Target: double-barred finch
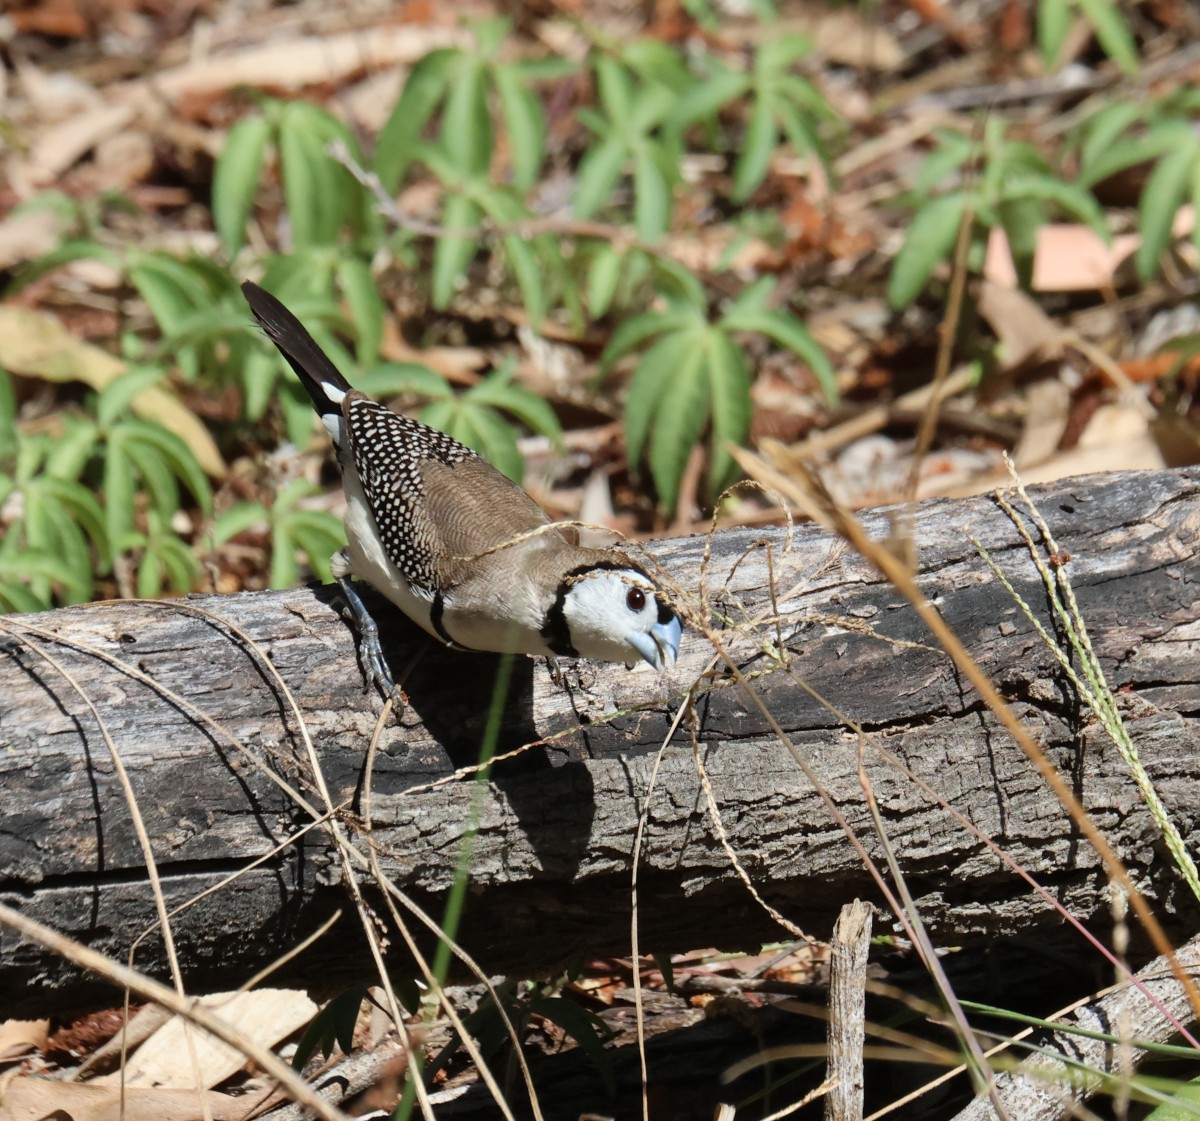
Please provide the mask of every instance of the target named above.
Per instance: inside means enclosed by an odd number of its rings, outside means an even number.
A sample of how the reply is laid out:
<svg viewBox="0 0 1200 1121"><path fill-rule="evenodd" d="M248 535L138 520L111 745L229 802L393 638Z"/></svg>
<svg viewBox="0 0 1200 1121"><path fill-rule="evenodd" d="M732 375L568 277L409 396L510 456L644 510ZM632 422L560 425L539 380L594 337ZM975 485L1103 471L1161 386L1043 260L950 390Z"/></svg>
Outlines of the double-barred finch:
<svg viewBox="0 0 1200 1121"><path fill-rule="evenodd" d="M680 621L645 569L619 550L581 547L574 529L552 525L544 511L521 489L474 452L446 434L389 409L352 388L296 318L279 301L257 285L246 283L242 289L257 321L297 373L335 445L348 504L345 522L349 546L333 556L332 566L357 622L365 671L386 693L393 684L378 643L377 626L348 578L353 577L369 583L433 636L454 649L570 656L631 664L641 658L660 671L674 664L682 635Z"/></svg>

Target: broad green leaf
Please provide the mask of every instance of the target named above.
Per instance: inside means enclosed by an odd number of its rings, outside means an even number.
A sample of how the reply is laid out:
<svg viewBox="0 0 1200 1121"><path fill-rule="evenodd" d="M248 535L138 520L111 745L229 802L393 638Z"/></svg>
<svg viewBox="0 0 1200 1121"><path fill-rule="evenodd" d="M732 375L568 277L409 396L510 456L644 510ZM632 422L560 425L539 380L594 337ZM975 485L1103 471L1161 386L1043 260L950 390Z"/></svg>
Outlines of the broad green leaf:
<svg viewBox="0 0 1200 1121"><path fill-rule="evenodd" d="M431 296L434 307L440 311L448 307L474 256L478 245L478 230L482 213L478 204L464 195L454 194L447 197L442 216L442 224L446 231L439 239L435 249L431 285Z"/></svg>
<svg viewBox="0 0 1200 1121"><path fill-rule="evenodd" d="M133 400L146 389L158 383L165 376L165 370L155 366L132 366L122 375L103 389L98 396L97 405L97 421L103 429L110 428L120 416L128 410Z"/></svg>
<svg viewBox="0 0 1200 1121"><path fill-rule="evenodd" d="M106 554L108 549L105 534L103 510L93 491L73 480L56 478L50 475L43 475L35 482L38 489L69 510L74 521L79 524L102 554Z"/></svg>
<svg viewBox="0 0 1200 1121"><path fill-rule="evenodd" d="M893 308L903 308L912 302L924 287L937 265L949 257L957 237L958 225L965 210L966 196L961 192L955 192L925 204L914 218L905 241L893 264L888 286L888 300Z"/></svg>
<svg viewBox="0 0 1200 1121"><path fill-rule="evenodd" d="M316 246L330 245L336 238L339 217L344 203L337 174L338 169L326 151L321 138L314 132L312 116L301 103L291 103L282 114L278 141L281 174L294 247L301 250Z"/></svg>
<svg viewBox="0 0 1200 1121"><path fill-rule="evenodd" d="M261 503L253 501L240 501L216 516L210 529L211 547L218 548L233 538L253 527L268 525L270 516L267 510Z"/></svg>
<svg viewBox="0 0 1200 1121"><path fill-rule="evenodd" d="M483 455L498 470L517 483L521 482L524 472L524 462L518 447L515 433L511 425L488 406L473 405L468 409L464 409L464 418L469 417L472 430L472 439L466 441Z"/></svg>
<svg viewBox="0 0 1200 1121"><path fill-rule="evenodd" d="M443 48L426 55L411 70L400 98L379 135L376 146L375 169L385 189L393 193L398 187L415 153L425 127L446 90L457 59L461 57L462 52L455 48Z"/></svg>
<svg viewBox="0 0 1200 1121"><path fill-rule="evenodd" d="M360 365L369 365L377 362L383 333L385 313L369 264L355 257L345 256L338 261L337 275L356 330L357 338L356 356Z"/></svg>
<svg viewBox="0 0 1200 1121"><path fill-rule="evenodd" d="M6 370L0 367L0 461L15 453L17 435L15 427L17 414L16 400L11 377Z"/></svg>
<svg viewBox="0 0 1200 1121"><path fill-rule="evenodd" d="M601 55L596 58L594 69L598 98L608 119L619 129L630 119L634 107L635 97L633 84L627 71L618 63L607 56Z"/></svg>
<svg viewBox="0 0 1200 1121"><path fill-rule="evenodd" d="M926 157L919 170L912 190L921 198L925 198L949 176L963 166L975 151L975 144L970 137L947 130L940 130L938 134L939 146Z"/></svg>
<svg viewBox="0 0 1200 1121"><path fill-rule="evenodd" d="M601 357L601 372L609 371L617 361L649 339L669 331L677 331L701 322L701 318L691 309L675 307L663 312L646 312L621 324L613 334Z"/></svg>
<svg viewBox="0 0 1200 1121"><path fill-rule="evenodd" d="M763 92L756 98L742 142L740 155L735 165L733 179L733 198L742 203L762 182L767 172L778 138L773 116L773 105L769 94Z"/></svg>
<svg viewBox="0 0 1200 1121"><path fill-rule="evenodd" d="M24 586L5 572L4 565L0 562L0 613L16 612L23 613L33 613L50 609L52 605L49 597L44 598L37 595L29 588Z"/></svg>
<svg viewBox="0 0 1200 1121"><path fill-rule="evenodd" d="M1135 101L1121 101L1106 106L1090 116L1079 131L1081 138L1079 145L1080 180L1089 185L1097 182L1105 176L1095 172L1096 166L1107 161L1117 146L1118 139L1145 114L1145 106Z"/></svg>
<svg viewBox="0 0 1200 1121"><path fill-rule="evenodd" d="M829 359L801 321L786 311L746 307L739 310L736 315L731 312L722 318L720 325L725 331L751 331L761 333L796 354L809 365L822 388L828 404L836 404L838 399L835 373Z"/></svg>
<svg viewBox="0 0 1200 1121"><path fill-rule="evenodd" d="M154 423L140 420L128 420L122 426L122 434L128 439L135 440L154 449L165 459L171 471L189 490L199 506L206 512L211 509L211 490L204 472L187 447L175 434Z"/></svg>
<svg viewBox="0 0 1200 1121"><path fill-rule="evenodd" d="M1025 196L1018 196L1002 200L999 205L1001 223L1005 232L1020 286L1028 291L1031 287L1038 228L1044 223L1045 215L1043 207L1038 199Z"/></svg>
<svg viewBox="0 0 1200 1121"><path fill-rule="evenodd" d="M668 511L674 512L678 500L679 486L689 455L698 442L710 412L710 402L708 378L704 368L707 360L707 340L710 328L683 335L685 344L679 365L667 370L663 396L649 440L649 464L662 506Z"/></svg>
<svg viewBox="0 0 1200 1121"><path fill-rule="evenodd" d="M355 386L370 396L377 398L393 395L410 394L436 399L451 397L453 393L446 380L430 368L416 363L382 363L355 378Z"/></svg>
<svg viewBox="0 0 1200 1121"><path fill-rule="evenodd" d="M669 226L672 207L672 192L651 152L643 145L636 153L634 170L635 186L634 215L635 227L639 238L646 243L656 242L666 233Z"/></svg>
<svg viewBox="0 0 1200 1121"><path fill-rule="evenodd" d="M284 418L286 434L289 441L298 447L305 447L311 438L316 421L309 397L297 380L290 380L280 384L278 398Z"/></svg>
<svg viewBox="0 0 1200 1121"><path fill-rule="evenodd" d="M1079 7L1088 19L1103 50L1126 75L1134 75L1139 71L1137 49L1124 16L1111 0L1077 0Z"/></svg>
<svg viewBox="0 0 1200 1121"><path fill-rule="evenodd" d="M283 525L277 523L272 534L272 550L269 579L271 588L285 588L294 586L298 581L299 574L295 554L295 546Z"/></svg>
<svg viewBox="0 0 1200 1121"><path fill-rule="evenodd" d="M668 118L669 127L682 129L698 121L705 121L716 116L722 109L743 97L750 87L750 78L745 74L728 68L723 64L715 63L711 74L692 86L685 95L677 100Z"/></svg>
<svg viewBox="0 0 1200 1121"><path fill-rule="evenodd" d="M1006 185L1005 194L1008 200L1024 199L1039 200L1054 203L1072 217L1085 223L1107 243L1111 240L1105 213L1092 194L1080 185L1067 182L1049 175L1031 174L1019 174L1010 178Z"/></svg>
<svg viewBox="0 0 1200 1121"><path fill-rule="evenodd" d="M539 97L524 86L520 71L510 65L500 65L494 69L494 81L500 98L501 110L506 130L514 185L521 190L527 190L535 184L541 167L546 126L545 117Z"/></svg>
<svg viewBox="0 0 1200 1121"><path fill-rule="evenodd" d="M180 508L180 497L177 483L163 455L154 447L137 439L131 438L123 442L124 450L135 467L143 487L155 509L167 523Z"/></svg>
<svg viewBox="0 0 1200 1121"><path fill-rule="evenodd" d="M249 421L256 421L261 418L271 400L280 373L283 367L283 359L275 352L268 353L263 349L250 354L242 365L239 378L243 394L243 414Z"/></svg>
<svg viewBox="0 0 1200 1121"><path fill-rule="evenodd" d="M1072 0L1040 0L1037 6L1037 43L1046 69L1055 70L1057 67L1064 42L1072 21L1073 5Z"/></svg>
<svg viewBox="0 0 1200 1121"><path fill-rule="evenodd" d="M456 72L446 100L441 135L442 146L459 172L468 177L482 176L488 171L493 149L493 134L490 114L487 106L484 65L464 56Z"/></svg>
<svg viewBox="0 0 1200 1121"><path fill-rule="evenodd" d="M464 397L474 404L485 405L508 412L515 416L533 432L556 438L561 435L561 426L553 409L544 399L527 389L492 376L468 390Z"/></svg>
<svg viewBox="0 0 1200 1121"><path fill-rule="evenodd" d="M624 420L627 460L632 471L637 475L647 440L665 396L673 369L686 360L688 355L695 350L696 331L674 330L666 334L645 351L639 360L630 383L625 405Z"/></svg>
<svg viewBox="0 0 1200 1121"><path fill-rule="evenodd" d="M1161 159L1150 176L1143 191L1139 206L1139 225L1142 241L1136 252L1135 260L1137 275L1144 280L1151 278L1157 270L1159 260L1166 250L1176 214L1187 196L1189 182L1200 162L1200 142L1193 141L1176 149Z"/></svg>
<svg viewBox="0 0 1200 1121"><path fill-rule="evenodd" d="M708 474L710 498L715 499L736 472L736 464L725 443L743 445L747 437L751 416L751 377L742 351L725 332L718 328L710 330L707 341L709 351L706 364L709 380L712 422L712 441Z"/></svg>
<svg viewBox="0 0 1200 1121"><path fill-rule="evenodd" d="M121 551L121 542L133 527L136 492L132 463L125 452L122 438L118 432L108 442L104 462L103 483L107 537L113 560Z"/></svg>
<svg viewBox="0 0 1200 1121"><path fill-rule="evenodd" d="M502 242L508 262L516 278L529 319L529 326L536 331L540 328L547 312L548 298L543 283L543 271L528 241L518 234L505 235Z"/></svg>
<svg viewBox="0 0 1200 1121"><path fill-rule="evenodd" d="M95 451L100 434L97 424L82 418L64 417L64 431L52 444L46 459L45 474L58 479L77 481L80 477Z"/></svg>
<svg viewBox="0 0 1200 1121"><path fill-rule="evenodd" d="M622 172L627 158L627 151L624 141L617 137L611 137L591 146L581 160L577 173L573 209L576 217L582 219L590 218L607 203Z"/></svg>
<svg viewBox="0 0 1200 1121"><path fill-rule="evenodd" d="M147 548L143 553L137 569L136 586L137 597L145 599L153 599L158 597L163 589L163 571L159 557Z"/></svg>
<svg viewBox="0 0 1200 1121"><path fill-rule="evenodd" d="M598 247L591 260L587 274L587 299L589 311L593 319L600 319L606 314L611 305L627 254L618 250L611 244L603 244Z"/></svg>
<svg viewBox="0 0 1200 1121"><path fill-rule="evenodd" d="M256 115L242 119L231 127L214 168L211 204L215 227L227 256L232 258L243 243L246 226L262 172L265 151L271 128L265 117Z"/></svg>

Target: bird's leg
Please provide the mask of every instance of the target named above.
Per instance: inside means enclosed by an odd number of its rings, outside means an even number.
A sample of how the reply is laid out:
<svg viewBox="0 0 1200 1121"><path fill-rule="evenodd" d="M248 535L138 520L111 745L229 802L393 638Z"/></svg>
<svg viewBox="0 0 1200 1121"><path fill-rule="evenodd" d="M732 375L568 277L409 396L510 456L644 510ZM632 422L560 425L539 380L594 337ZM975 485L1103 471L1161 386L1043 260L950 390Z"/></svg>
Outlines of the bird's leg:
<svg viewBox="0 0 1200 1121"><path fill-rule="evenodd" d="M557 688L561 688L563 683L563 675L561 666L556 656L552 655L546 655L546 664L552 684Z"/></svg>
<svg viewBox="0 0 1200 1121"><path fill-rule="evenodd" d="M361 666L368 683L368 689L372 683L378 688L385 699L395 693L396 687L390 671L384 659L378 635L378 626L348 576L339 576L338 581L359 635L359 647L358 652Z"/></svg>

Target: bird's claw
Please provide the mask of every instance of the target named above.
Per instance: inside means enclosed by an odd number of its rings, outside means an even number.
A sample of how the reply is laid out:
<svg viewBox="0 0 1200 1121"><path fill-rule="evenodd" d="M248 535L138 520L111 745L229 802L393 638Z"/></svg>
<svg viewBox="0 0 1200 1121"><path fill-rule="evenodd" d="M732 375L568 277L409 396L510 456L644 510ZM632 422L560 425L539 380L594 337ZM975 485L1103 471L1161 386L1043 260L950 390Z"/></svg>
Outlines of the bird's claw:
<svg viewBox="0 0 1200 1121"><path fill-rule="evenodd" d="M373 685L379 690L384 700L395 697L399 706L403 707L403 694L397 688L384 656L378 634L378 626L350 581L348 577L340 577L339 582L359 636L358 653L360 664L365 680L365 692Z"/></svg>

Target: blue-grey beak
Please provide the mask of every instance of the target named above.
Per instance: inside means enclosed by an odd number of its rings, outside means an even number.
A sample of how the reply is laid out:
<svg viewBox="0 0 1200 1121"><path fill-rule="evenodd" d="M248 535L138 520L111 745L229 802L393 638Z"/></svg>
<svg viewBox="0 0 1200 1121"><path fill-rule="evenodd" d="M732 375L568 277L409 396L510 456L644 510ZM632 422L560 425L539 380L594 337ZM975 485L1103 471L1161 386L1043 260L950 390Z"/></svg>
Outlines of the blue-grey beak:
<svg viewBox="0 0 1200 1121"><path fill-rule="evenodd" d="M669 621L656 623L648 633L636 633L629 636L628 640L646 662L659 671L673 667L676 661L680 644L682 628L678 616L672 615Z"/></svg>

